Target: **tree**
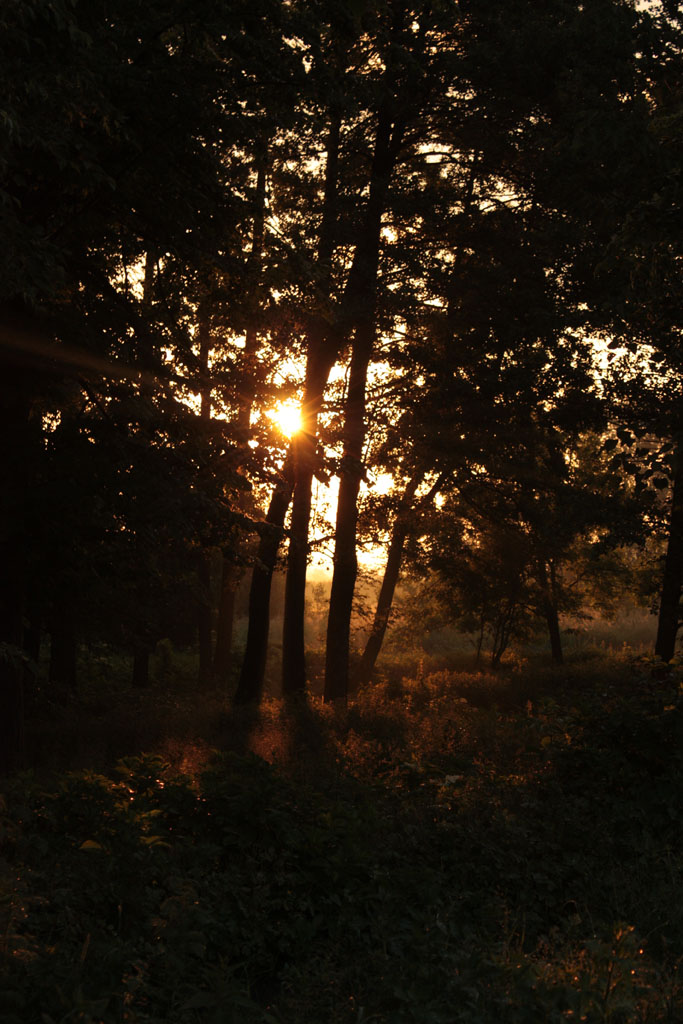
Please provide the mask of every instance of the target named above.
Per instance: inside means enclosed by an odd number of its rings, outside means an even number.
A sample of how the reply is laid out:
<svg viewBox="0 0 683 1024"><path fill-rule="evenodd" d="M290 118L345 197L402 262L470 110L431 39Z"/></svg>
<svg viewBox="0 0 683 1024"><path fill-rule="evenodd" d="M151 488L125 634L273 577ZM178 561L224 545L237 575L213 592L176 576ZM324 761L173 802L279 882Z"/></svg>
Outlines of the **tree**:
<svg viewBox="0 0 683 1024"><path fill-rule="evenodd" d="M64 465L72 464L77 438L96 447L111 467L113 525L120 505L130 499L128 510L112 531L137 531L137 460L143 451L155 474L168 472L168 456L184 469L175 482L188 490L165 510L178 512L171 529L180 542L186 530L187 496L194 515L211 506L214 526L219 514L229 535L239 440L225 423L215 429L200 426L183 401L196 380L195 328L199 294L206 288L207 271L219 267L236 291L241 270L239 162L224 159L245 125L237 123L233 85L240 80L244 60L239 47L266 10L241 4L228 14L209 1L193 8L168 0L145 6L123 4L113 17L106 4L32 2L6 4L2 16L3 94L8 98L3 118L3 232L1 322L4 438L14 437L12 450L5 451L7 473L0 542L11 569L3 581L1 634L10 654L2 670L6 751L16 750L21 698L16 656L28 582L39 561L26 524L35 524L39 505L28 479L40 477L46 456L62 458L47 443L52 425L71 424ZM138 281L145 258L154 264L156 302L142 303ZM87 481L79 476L71 501L95 500L100 477ZM209 435L212 450L208 463L224 451L222 479L203 471L208 457L199 450ZM79 525L68 543L77 550L83 530ZM59 577L47 589L59 590Z"/></svg>
<svg viewBox="0 0 683 1024"><path fill-rule="evenodd" d="M297 123L297 134L308 140L299 156L298 175L307 180L301 163L315 148L309 136L322 128L326 147L317 153L319 165L324 167L319 228L308 234L306 247L302 246L299 210L300 197L292 196L291 175L286 162L274 176L274 206L284 227L289 222L297 243L291 242L289 254L304 264L304 280L299 282L300 270L289 283L289 287L301 283L294 314L288 314L303 335L306 366L300 430L291 441L289 451L276 480L257 551L250 592L247 644L235 698L236 703L258 702L262 689L269 629L269 605L272 576L288 510L293 501L291 521L283 637L283 693L297 693L305 682L304 631L305 588L312 479L315 469L317 420L327 379L337 356L338 343L328 321L331 284L331 263L335 242L339 147L342 115L344 51L353 19L338 11L323 12L301 22L302 42L311 63L304 99L314 106L313 124L306 120L306 104L302 102L304 118ZM314 210L319 200L313 187L312 203Z"/></svg>
<svg viewBox="0 0 683 1024"><path fill-rule="evenodd" d="M680 372L678 336L680 332L680 234L674 226L679 208L681 68L681 20L679 7L665 2L645 5L600 3L583 8L581 18L595 21L594 41L600 39L600 61L589 67L590 45L578 60L561 93L549 95L545 111L560 104L566 115L564 140L556 134L552 119L539 118L535 171L543 170L543 201L563 210L568 223L575 222L583 241L572 262L572 275L580 283L590 307L593 330L608 339L613 355L622 347L636 355L640 366L612 392L618 397L613 417L623 431L634 431L625 447L633 449L641 436L658 433L676 445L681 422L668 403L657 409L656 421L644 422L650 402L652 365L672 382L675 392ZM657 651L667 661L674 655L683 567L679 552L683 524L675 491L676 470L671 466L671 512L668 530L670 550L663 571ZM650 480L661 480L656 458L650 465ZM566 104L580 96L572 112Z"/></svg>
<svg viewBox="0 0 683 1024"><path fill-rule="evenodd" d="M368 683L371 679L389 622L394 595L399 578L404 548L409 531L414 527L415 514L420 507L428 506L445 482L445 474L441 475L417 502L416 494L423 481L421 474L415 474L408 482L399 503L392 528L386 563L378 597L372 625L362 656L359 672L359 683Z"/></svg>
<svg viewBox="0 0 683 1024"><path fill-rule="evenodd" d="M449 599L457 614L453 618L468 632L476 634L478 656L487 634L491 641L491 662L497 667L511 639L524 639L542 621L548 632L553 662L563 662L560 615L579 614L588 606L608 600L615 576L614 551L644 541L643 516L647 509L633 496L627 479L611 465L598 434L563 435L536 425L505 451L491 455L489 463L467 477L461 473L423 541L421 563L437 576L437 587Z"/></svg>
<svg viewBox="0 0 683 1024"><path fill-rule="evenodd" d="M680 599L683 583L683 450L681 439L681 419L676 398L683 370L680 358L680 236L674 224L680 213L680 202L683 47L683 22L678 8L662 3L652 11L654 45L648 53L649 101L646 140L640 143L642 152L648 156L648 169L639 179L640 193L631 197L631 206L622 212L622 219L606 251L604 269L614 293L615 343L635 352L640 345L641 373L631 381L626 404L633 414L634 432L622 437L630 448L650 432L663 438L663 450L646 446L638 452L649 456L647 478L658 488L670 480L670 495L666 553L662 576L655 653L667 662L673 658L681 620ZM652 404L650 393L657 390L658 400ZM648 410L655 412L648 422ZM624 388L617 388L623 398Z"/></svg>
<svg viewBox="0 0 683 1024"><path fill-rule="evenodd" d="M391 287L381 294L396 315L410 309L412 331L417 296L423 306L447 304L453 326L442 333L453 340L459 325L458 343L471 346L471 365L511 360L523 377L552 360L562 383L577 357L577 345L558 333L572 319L578 328L580 301L574 279L566 275L566 247L577 247L576 233L563 237L562 209L556 193L546 202L544 160L532 157L541 125L551 124L553 133L568 132L570 112L562 95L564 77L577 61L598 79L594 89L604 108L616 99L614 80L595 75L596 69L580 55L585 33L591 29L580 5L562 5L555 22L546 11L522 14L503 3L484 8L464 4L457 23L430 22L424 12L413 11L405 20L416 37L409 42L393 24L392 53L398 86L390 94L400 113L396 122L385 121L386 140L398 139L401 161L411 168L401 174L387 210L399 209L396 252L403 250L404 267L399 270L384 256L379 282L391 272ZM327 658L328 699L344 698L348 672L348 628L355 573L355 517L364 437L365 381L377 326L377 274L374 264L367 276L364 321L357 326L351 357L345 431L346 442L337 521L336 565L331 598ZM495 305L499 323L490 322L489 305L463 287L463 272L476 277L477 267L496 267L500 278L515 277L517 265L504 262L505 250L521 256L524 279L508 292L516 306ZM539 32L558 62L546 62L530 76L516 79L520 53ZM401 93L401 71L421 52L419 85L411 78L411 99ZM409 207L418 185L430 201ZM437 37L444 57L435 63L432 43ZM565 291L561 321L556 306L560 291ZM412 367L425 365L417 355ZM461 435L471 424L460 423Z"/></svg>

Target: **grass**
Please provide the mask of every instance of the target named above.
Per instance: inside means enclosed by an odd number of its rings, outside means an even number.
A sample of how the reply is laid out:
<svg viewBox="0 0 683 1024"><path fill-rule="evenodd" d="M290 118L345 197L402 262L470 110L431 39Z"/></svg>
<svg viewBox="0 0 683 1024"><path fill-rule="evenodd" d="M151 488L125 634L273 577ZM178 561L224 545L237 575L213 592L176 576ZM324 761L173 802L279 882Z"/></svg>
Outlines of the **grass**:
<svg viewBox="0 0 683 1024"><path fill-rule="evenodd" d="M423 669L411 678L394 673L360 694L343 710L326 708L315 699L293 708L269 699L259 713L228 714L218 698L202 701L156 688L140 696L119 688L116 701L92 692L73 719L54 722L52 746L43 738L44 770L7 779L0 809L0 913L3 959L0 1012L3 1024L221 1024L233 1021L290 1024L468 1024L588 1021L639 1024L683 1020L683 994L679 975L683 946L681 826L683 822L683 700L679 667L664 672L647 658L600 657L558 669L521 663L506 676ZM82 733L98 716L103 720L99 741Z"/></svg>

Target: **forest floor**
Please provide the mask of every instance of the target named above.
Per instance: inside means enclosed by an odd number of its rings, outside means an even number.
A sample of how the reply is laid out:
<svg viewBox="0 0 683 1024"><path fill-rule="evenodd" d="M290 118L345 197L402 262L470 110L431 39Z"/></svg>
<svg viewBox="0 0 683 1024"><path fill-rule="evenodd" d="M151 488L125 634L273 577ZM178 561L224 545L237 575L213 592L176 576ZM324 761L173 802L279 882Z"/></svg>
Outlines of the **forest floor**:
<svg viewBox="0 0 683 1024"><path fill-rule="evenodd" d="M222 700L154 688L141 694L120 689L114 698L94 689L65 710L30 708L29 754L39 767L0 782L0 1020L5 1024L364 1024L527 1024L572 1021L629 1023L683 1021L683 900L683 671L648 659L603 657L556 669L523 666L498 676L444 670L385 681L359 694L345 710L326 708L315 699L292 707L269 699L259 713L231 714Z"/></svg>

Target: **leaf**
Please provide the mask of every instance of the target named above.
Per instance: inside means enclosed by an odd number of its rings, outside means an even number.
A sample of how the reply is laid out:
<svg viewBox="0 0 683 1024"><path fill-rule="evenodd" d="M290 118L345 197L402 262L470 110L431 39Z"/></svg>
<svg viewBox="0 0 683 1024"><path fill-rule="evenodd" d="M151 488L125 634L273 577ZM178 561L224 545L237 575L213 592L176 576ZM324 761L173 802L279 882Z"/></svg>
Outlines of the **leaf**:
<svg viewBox="0 0 683 1024"><path fill-rule="evenodd" d="M171 845L159 836L153 835L151 836L145 836L141 837L143 843L149 846L163 846L171 849Z"/></svg>

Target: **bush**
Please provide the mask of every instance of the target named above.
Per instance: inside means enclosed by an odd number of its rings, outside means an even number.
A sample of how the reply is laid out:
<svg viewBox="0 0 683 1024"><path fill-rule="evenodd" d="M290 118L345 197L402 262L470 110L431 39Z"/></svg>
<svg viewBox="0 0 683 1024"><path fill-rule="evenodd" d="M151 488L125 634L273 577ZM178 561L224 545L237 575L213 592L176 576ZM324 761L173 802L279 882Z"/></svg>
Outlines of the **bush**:
<svg viewBox="0 0 683 1024"><path fill-rule="evenodd" d="M194 1024L228 1021L329 1024L472 1024L578 1020L635 1024L679 1019L683 1006L677 972L683 953L683 910L678 899L683 798L683 702L679 669L644 660L628 665L611 661L595 667L504 677L441 672L372 687L342 712L314 702L296 709L268 701L261 715L222 720L222 733L245 752L204 754L188 774L173 768L159 755L129 756L109 772L78 771L47 784L25 775L8 780L0 812L0 886L4 948L0 1003L3 1023Z"/></svg>

